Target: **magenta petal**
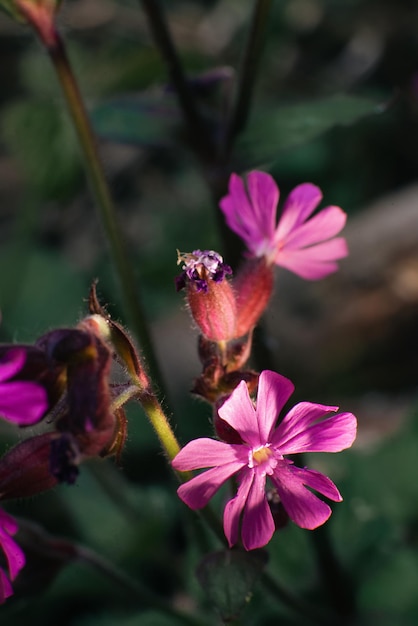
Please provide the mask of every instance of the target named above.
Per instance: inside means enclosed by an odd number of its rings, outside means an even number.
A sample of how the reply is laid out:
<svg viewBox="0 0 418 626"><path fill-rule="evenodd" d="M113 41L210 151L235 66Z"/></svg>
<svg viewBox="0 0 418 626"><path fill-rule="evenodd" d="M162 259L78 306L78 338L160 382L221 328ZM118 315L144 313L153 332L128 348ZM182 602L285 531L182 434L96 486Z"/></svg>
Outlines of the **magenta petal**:
<svg viewBox="0 0 418 626"><path fill-rule="evenodd" d="M275 257L274 262L279 265L295 273L305 279L310 280L317 280L324 277L337 270L338 266L335 261L348 256L348 250L346 242L344 238L333 238L335 239L306 248L293 250L284 248L278 250Z"/></svg>
<svg viewBox="0 0 418 626"><path fill-rule="evenodd" d="M280 412L294 391L294 385L290 380L273 371L265 370L260 374L258 388L256 414L258 423L260 443L265 443L269 441L271 432L275 425Z"/></svg>
<svg viewBox="0 0 418 626"><path fill-rule="evenodd" d="M313 425L285 441L282 441L278 446L282 455L304 452L338 452L350 447L356 438L357 426L357 421L354 415L350 413L341 413Z"/></svg>
<svg viewBox="0 0 418 626"><path fill-rule="evenodd" d="M11 378L17 374L22 368L24 364L26 359L26 355L25 351L21 348L11 348L3 357L2 361L0 361L0 382L5 381Z"/></svg>
<svg viewBox="0 0 418 626"><path fill-rule="evenodd" d="M199 509L204 507L224 482L243 467L242 463L229 463L219 467L215 467L206 471L180 486L177 491L179 498L192 509Z"/></svg>
<svg viewBox="0 0 418 626"><path fill-rule="evenodd" d="M31 425L37 422L42 418L48 407L47 395L45 389L36 383L29 381L13 381L0 385L0 415L9 421L22 426Z"/></svg>
<svg viewBox="0 0 418 626"><path fill-rule="evenodd" d="M176 470L183 471L193 470L222 465L236 461L242 462L247 462L248 454L243 450L241 445L230 444L208 438L200 438L190 442L184 447L181 450L172 461L172 465Z"/></svg>
<svg viewBox="0 0 418 626"><path fill-rule="evenodd" d="M270 541L275 529L274 521L265 494L265 486L266 478L264 474L255 471L254 479L245 505L242 523L242 539L245 550L253 550L264 546Z"/></svg>
<svg viewBox="0 0 418 626"><path fill-rule="evenodd" d="M322 405L317 403L305 402L301 402L296 405L288 412L272 435L271 442L274 445L279 447L297 434L304 432L310 425L338 411L339 407L335 406Z"/></svg>
<svg viewBox="0 0 418 626"><path fill-rule="evenodd" d="M224 214L228 227L241 237L250 249L253 241L256 245L258 240L257 227L254 220L253 209L250 203L242 178L235 174L232 174L229 183L229 194L220 200L219 205Z"/></svg>
<svg viewBox="0 0 418 626"><path fill-rule="evenodd" d="M0 567L0 604L3 604L7 598L13 595L13 590L9 580L3 570Z"/></svg>
<svg viewBox="0 0 418 626"><path fill-rule="evenodd" d="M315 470L293 466L293 472L302 480L304 485L307 486L333 501L337 502L341 502L343 499L339 491L333 481L322 473Z"/></svg>
<svg viewBox="0 0 418 626"><path fill-rule="evenodd" d="M248 493L251 487L254 475L253 470L243 471L241 477L242 479L238 488L237 495L226 504L223 517L224 531L230 548L237 543L239 535L240 516L247 500Z"/></svg>
<svg viewBox="0 0 418 626"><path fill-rule="evenodd" d="M254 407L249 395L248 389L245 381L241 381L230 396L218 410L219 416L237 431L243 440L252 446L256 446L263 445L267 440L261 441L258 429L258 425Z"/></svg>
<svg viewBox="0 0 418 626"><path fill-rule="evenodd" d="M323 209L316 215L303 224L293 230L286 239L284 247L286 250L302 248L325 241L335 236L342 230L345 225L347 217L346 213L340 208L336 206L331 206Z"/></svg>
<svg viewBox="0 0 418 626"><path fill-rule="evenodd" d="M0 529L0 545L7 559L10 578L13 581L25 564L25 556L19 545L7 534Z"/></svg>
<svg viewBox="0 0 418 626"><path fill-rule="evenodd" d="M323 524L331 515L331 508L324 502L318 498L303 485L308 484L306 475L300 473L300 468L290 465L285 461L277 465L274 473L271 478L277 489L279 496L286 511L291 519L300 527L311 530Z"/></svg>
<svg viewBox="0 0 418 626"><path fill-rule="evenodd" d="M289 234L293 229L301 224L311 215L322 199L322 192L318 187L310 183L304 183L294 188L290 193L285 202L276 232L276 242L286 239Z"/></svg>
<svg viewBox="0 0 418 626"><path fill-rule="evenodd" d="M4 511L5 510L0 509L0 529L3 529L6 533L10 535L14 535L18 530L18 525L15 519L10 515Z"/></svg>
<svg viewBox="0 0 418 626"><path fill-rule="evenodd" d="M17 522L9 515L0 509L0 546L6 557L11 580L15 580L14 579L25 564L25 557L23 551L10 535L14 535L17 531L18 527Z"/></svg>
<svg viewBox="0 0 418 626"><path fill-rule="evenodd" d="M264 172L258 171L251 171L247 177L248 185L248 190L253 210L253 218L258 228L259 237L263 239L272 240L275 232L277 206L279 199L279 190L272 176Z"/></svg>

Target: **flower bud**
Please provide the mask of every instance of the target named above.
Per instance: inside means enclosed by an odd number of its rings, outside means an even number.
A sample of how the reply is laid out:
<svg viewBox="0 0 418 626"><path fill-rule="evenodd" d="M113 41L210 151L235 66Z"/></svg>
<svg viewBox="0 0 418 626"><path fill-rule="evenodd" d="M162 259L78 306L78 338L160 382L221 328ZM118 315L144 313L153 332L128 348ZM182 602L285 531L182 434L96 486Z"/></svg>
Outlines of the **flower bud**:
<svg viewBox="0 0 418 626"><path fill-rule="evenodd" d="M57 42L57 36L54 22L56 13L59 6L59 0L0 0L0 6L6 10L16 21L30 24L36 31L44 45L49 48L53 48Z"/></svg>
<svg viewBox="0 0 418 626"><path fill-rule="evenodd" d="M34 495L50 489L58 483L57 478L51 473L50 466L51 446L53 441L61 436L57 433L50 432L27 439L15 446L0 459L0 499L3 500Z"/></svg>
<svg viewBox="0 0 418 626"><path fill-rule="evenodd" d="M237 310L236 333L236 337L240 337L246 334L254 328L267 306L273 289L273 271L272 266L268 265L264 257L252 259L245 262L237 276L234 282L234 287L236 295Z"/></svg>
<svg viewBox="0 0 418 626"><path fill-rule="evenodd" d="M217 252L196 250L189 254L179 254L178 263L183 262L183 272L176 280L177 290L186 288L188 302L193 318L206 338L215 342L222 342L230 340L236 336L236 304L234 291L225 276L232 273L231 268L223 262L222 258Z"/></svg>

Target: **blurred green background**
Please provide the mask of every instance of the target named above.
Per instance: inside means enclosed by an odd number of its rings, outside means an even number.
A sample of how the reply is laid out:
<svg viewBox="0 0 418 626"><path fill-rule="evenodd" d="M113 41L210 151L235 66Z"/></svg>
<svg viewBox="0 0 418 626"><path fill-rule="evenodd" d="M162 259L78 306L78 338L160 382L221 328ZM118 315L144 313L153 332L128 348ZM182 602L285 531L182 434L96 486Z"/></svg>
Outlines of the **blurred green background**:
<svg viewBox="0 0 418 626"><path fill-rule="evenodd" d="M336 275L314 285L279 270L274 298L255 343L258 361L292 378L298 399L334 403L359 415L359 438L353 450L334 457L316 455L310 463L336 480L346 502L336 507L328 528L357 597L358 616L350 623L407 626L418 623L418 490L417 483L418 433L416 401L418 369L418 6L411 0L284 0L272 3L248 131L238 139L231 169L267 168L276 178L283 198L294 185L310 180L322 187L325 204L341 205L350 215L346 232L351 254ZM196 336L181 295L175 293L176 250L222 249L218 216L198 162L184 142L184 129L163 61L155 47L140 3L105 0L75 0L63 3L58 20L101 142L102 154L168 389L165 404L181 441L211 433L210 409L187 393L200 370L195 348ZM2 341L31 341L53 327L73 325L87 312L86 301L91 280L99 278L98 292L114 317L123 323L126 319L104 239L85 179L77 146L49 60L29 30L0 15L0 297ZM175 484L143 413L134 407L129 412L129 437L119 465L107 461L84 467L78 484L8 506L14 514L36 520L50 532L89 545L180 607L204 606L209 623L221 623L193 574L205 551L218 547L205 533L200 548L192 548L193 522L175 495ZM216 133L232 95L251 13L251 3L240 0L203 1L169 0L162 4L198 101ZM84 565L70 564L50 584L36 571L24 592L0 608L4 624L56 626L161 625L174 624ZM284 584L319 607L339 603L315 561L312 534L290 525L276 534L269 547L271 570ZM259 588L241 617L243 624L306 624ZM1 448L6 449L23 435L0 423Z"/></svg>

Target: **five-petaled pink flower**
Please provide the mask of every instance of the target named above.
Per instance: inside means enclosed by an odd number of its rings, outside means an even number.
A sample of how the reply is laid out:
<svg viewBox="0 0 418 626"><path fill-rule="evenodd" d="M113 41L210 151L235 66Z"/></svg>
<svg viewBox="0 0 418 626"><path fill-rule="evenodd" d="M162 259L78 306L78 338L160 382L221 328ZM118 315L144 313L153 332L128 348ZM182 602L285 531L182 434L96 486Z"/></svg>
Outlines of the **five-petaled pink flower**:
<svg viewBox="0 0 418 626"><path fill-rule="evenodd" d="M240 525L242 540L245 549L250 550L266 545L274 534L275 526L265 493L266 480L269 478L290 518L302 528L313 529L324 523L330 516L331 508L311 492L311 488L333 501L341 501L342 497L333 482L320 472L296 466L285 455L306 452L338 452L352 445L356 435L356 417L349 412L330 416L339 408L306 402L298 403L275 428L277 417L295 388L290 380L274 372L266 370L260 374L256 409L250 398L246 384L243 380L219 409L219 414L241 437L242 443L232 444L208 438L202 438L190 442L179 452L172 462L174 468L181 471L210 468L179 487L178 496L192 509L202 509L226 480L237 474L239 487L236 496L227 502L224 512L224 530L230 547L238 541Z"/></svg>
<svg viewBox="0 0 418 626"><path fill-rule="evenodd" d="M32 425L40 420L46 412L48 405L47 394L44 388L39 384L33 381L16 379L24 366L26 361L26 353L24 348L19 347L9 349L0 361L0 416L20 426Z"/></svg>
<svg viewBox="0 0 418 626"><path fill-rule="evenodd" d="M310 183L301 184L292 190L284 204L281 216L276 227L276 216L279 197L279 190L274 180L269 174L259 171L253 171L248 174L246 183L236 174L231 175L229 183L229 194L220 200L220 205L229 228L242 238L252 256L265 257L269 263L280 265L306 279L315 280L322 278L338 269L336 261L348 255L345 238L335 237L345 225L346 215L338 206L328 206L310 218L322 198L321 189Z"/></svg>
<svg viewBox="0 0 418 626"><path fill-rule="evenodd" d="M18 531L18 526L15 520L0 508L0 548L5 555L8 569L8 575L0 566L0 604L4 603L7 598L14 594L11 583L16 577L25 564L25 557L22 550L12 537Z"/></svg>

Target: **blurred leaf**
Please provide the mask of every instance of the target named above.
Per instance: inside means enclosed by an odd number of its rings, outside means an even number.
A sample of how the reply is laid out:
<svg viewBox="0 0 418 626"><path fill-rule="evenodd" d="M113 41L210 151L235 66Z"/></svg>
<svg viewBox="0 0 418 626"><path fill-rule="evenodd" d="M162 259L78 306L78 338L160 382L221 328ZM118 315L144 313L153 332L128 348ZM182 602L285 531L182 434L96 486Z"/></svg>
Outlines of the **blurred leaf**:
<svg viewBox="0 0 418 626"><path fill-rule="evenodd" d="M107 139L119 142L151 147L166 147L174 144L174 134L180 130L181 118L175 95L168 93L157 92L132 96L121 97L100 105L93 110L91 115L94 128L98 134Z"/></svg>
<svg viewBox="0 0 418 626"><path fill-rule="evenodd" d="M278 156L280 152L309 141L337 125L350 125L367 115L375 114L383 112L385 108L380 102L360 97L344 95L335 95L325 99L298 104L280 107L254 115L247 130L238 139L236 146L236 151L240 158L250 167L254 167L268 161L272 161Z"/></svg>
<svg viewBox="0 0 418 626"><path fill-rule="evenodd" d="M119 626L178 626L179 620L173 617L170 617L155 611L147 611L143 613L136 613L135 615L125 616L119 614L109 615L93 615L79 620L78 619L74 626L115 626L116 624Z"/></svg>
<svg viewBox="0 0 418 626"><path fill-rule="evenodd" d="M3 112L2 129L6 140L11 150L22 164L31 185L45 198L57 198L61 199L71 197L81 177L81 159L74 131L62 109L49 100L16 102Z"/></svg>
<svg viewBox="0 0 418 626"><path fill-rule="evenodd" d="M3 322L4 327L19 328L19 335L17 339L21 341L33 340L35 336L55 325L68 325L73 326L78 320L80 312L83 307L83 301L88 292L88 287L83 278L60 254L40 249L30 248L25 249L25 258L20 260L21 264L10 262L14 258L11 246L3 246L0 255L0 265L9 269L0 276L0 297L2 306Z"/></svg>
<svg viewBox="0 0 418 626"><path fill-rule="evenodd" d="M226 550L209 554L200 563L197 570L198 580L209 599L215 606L224 620L230 620L238 618L241 611L250 600L255 586L267 561L267 553L261 550L247 552L235 550Z"/></svg>

